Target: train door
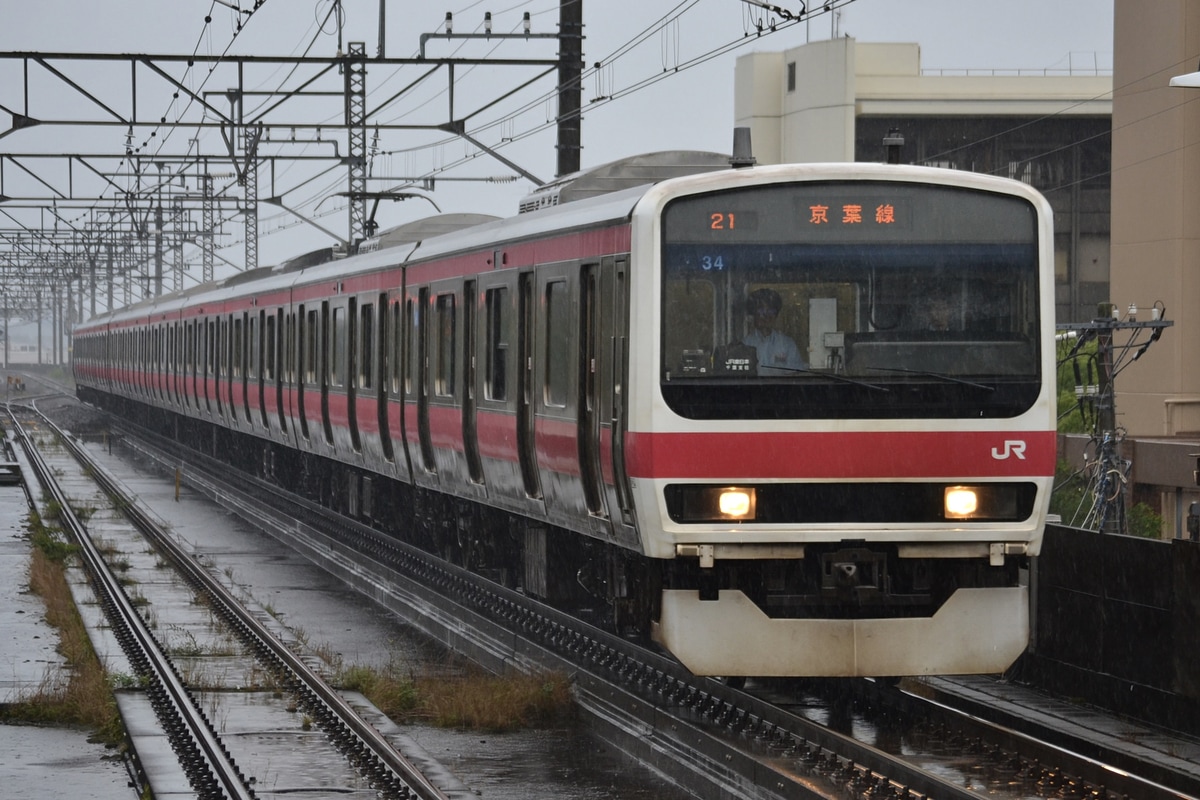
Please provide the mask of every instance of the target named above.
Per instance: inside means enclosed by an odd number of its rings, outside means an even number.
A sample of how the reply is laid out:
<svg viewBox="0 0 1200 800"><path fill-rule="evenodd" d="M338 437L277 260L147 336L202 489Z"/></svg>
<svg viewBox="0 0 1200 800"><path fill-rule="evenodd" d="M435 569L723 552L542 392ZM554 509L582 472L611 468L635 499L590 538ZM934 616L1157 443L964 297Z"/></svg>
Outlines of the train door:
<svg viewBox="0 0 1200 800"><path fill-rule="evenodd" d="M249 426L252 422L250 400L251 372L256 369L257 349L254 345L255 321L247 312L243 312L239 318L235 320L234 357L235 369L239 370L239 381L237 385L241 393L241 408L244 418Z"/></svg>
<svg viewBox="0 0 1200 800"><path fill-rule="evenodd" d="M302 303L298 308L297 317L297 374L296 379L297 393L297 414L299 418L302 436L306 440L311 439L307 415L307 389L315 380L315 368L314 364L316 350L314 342L317 314L316 310L308 311Z"/></svg>
<svg viewBox="0 0 1200 800"><path fill-rule="evenodd" d="M185 348L186 368L185 391L187 404L196 410L200 412L200 395L198 381L200 343L201 337L200 323L194 319L186 322L186 337Z"/></svg>
<svg viewBox="0 0 1200 800"><path fill-rule="evenodd" d="M580 297L580 357L578 365L578 411L576 433L582 488L588 514L594 518L607 518L600 461L600 392L599 355L601 335L601 309L600 264L584 264L581 274Z"/></svg>
<svg viewBox="0 0 1200 800"><path fill-rule="evenodd" d="M215 378L214 393L216 398L218 415L221 419L225 418L228 401L228 366L229 362L228 351L228 333L227 320L223 317L216 317L215 322L215 329L214 366L213 370Z"/></svg>
<svg viewBox="0 0 1200 800"><path fill-rule="evenodd" d="M358 381L363 363L361 359L365 355L358 352L359 339L357 314L358 310L357 298L350 297L346 309L336 309L335 314L335 337L334 346L339 354L335 358L344 361L344 368L341 382L346 394L346 412L352 448L356 452L361 452L362 448L358 422Z"/></svg>
<svg viewBox="0 0 1200 800"><path fill-rule="evenodd" d="M259 310L256 325L252 325L252 359L260 423L265 430L270 431L268 412L267 393L268 382L274 378L274 356L268 352L268 343L267 328L271 328L270 344L273 344L274 316L268 316L266 309Z"/></svg>
<svg viewBox="0 0 1200 800"><path fill-rule="evenodd" d="M213 415L213 400L215 393L215 388L217 356L216 350L217 344L217 323L215 319L206 318L204 323L206 328L205 348L204 383L205 408L209 415Z"/></svg>
<svg viewBox="0 0 1200 800"><path fill-rule="evenodd" d="M285 315L281 307L276 313L273 319L274 324L272 332L269 357L274 359L274 385L276 394L275 403L280 433L287 433L287 420L291 409L285 409L285 384L290 387L294 385L294 314Z"/></svg>
<svg viewBox="0 0 1200 800"><path fill-rule="evenodd" d="M222 413L230 426L237 426L237 411L234 388L236 382L235 378L234 345L234 319L232 314L221 318L219 334L220 338L219 357L220 361L219 370L219 377L221 381L220 397L223 404Z"/></svg>
<svg viewBox="0 0 1200 800"><path fill-rule="evenodd" d="M534 499L541 499L542 492L537 462L535 428L536 423L534 358L536 331L534 323L536 304L534 272L529 271L520 273L518 291L518 386L517 433L521 473L526 495Z"/></svg>
<svg viewBox="0 0 1200 800"><path fill-rule="evenodd" d="M337 365L330 362L335 355L337 349L330 347L331 329L331 309L328 301L322 301L319 322L319 331L317 339L318 353L316 364L320 388L321 416L325 440L326 444L332 446L334 441L330 411L330 390L331 368L336 369Z"/></svg>
<svg viewBox="0 0 1200 800"><path fill-rule="evenodd" d="M625 468L624 437L628 425L625 404L628 355L628 262L625 256L605 258L602 263L601 280L602 308L601 347L605 348L600 393L601 454L607 448L611 466L611 480L605 486L613 536L618 541L636 548L638 536L634 525L628 475Z"/></svg>
<svg viewBox="0 0 1200 800"><path fill-rule="evenodd" d="M414 361L416 357L414 341L416 337L417 299L407 288L407 273L404 277L405 286L393 305L396 324L393 332L396 357L394 385L395 403L397 410L397 433L405 478L417 483L418 471L414 464L414 451L412 435L414 421L410 415L410 401L414 400L416 367Z"/></svg>
<svg viewBox="0 0 1200 800"><path fill-rule="evenodd" d="M178 330L179 360L178 358L179 380L178 388L180 407L186 411L192 404L194 357L193 335L191 322L181 319Z"/></svg>
<svg viewBox="0 0 1200 800"><path fill-rule="evenodd" d="M478 303L475 280L469 280L464 283L463 298L463 368L462 435L470 482L477 484L483 483L484 478L478 443L476 389L477 369L477 321Z"/></svg>
<svg viewBox="0 0 1200 800"><path fill-rule="evenodd" d="M380 447L385 459L390 462L395 461L388 415L388 393L389 379L393 372L392 360L396 355L388 350L391 341L390 326L394 321L389 312L387 293L380 293L374 305L368 304L363 305L361 329L363 340L365 388L370 388L374 379L376 415ZM378 354L376 358L366 356L368 352ZM372 324L377 318L377 325ZM378 369L373 368L377 362Z"/></svg>
<svg viewBox="0 0 1200 800"><path fill-rule="evenodd" d="M431 300L429 287L423 287L419 290L417 303L414 310L416 314L415 324L416 332L413 343L416 373L417 424L422 465L427 474L436 474L436 463L430 428L430 413L431 371L429 362L431 313Z"/></svg>
<svg viewBox="0 0 1200 800"><path fill-rule="evenodd" d="M169 353L170 363L169 374L171 403L177 407L181 405L181 396L179 382L180 378L179 373L181 361L180 354L180 346L179 325L177 321L169 324Z"/></svg>

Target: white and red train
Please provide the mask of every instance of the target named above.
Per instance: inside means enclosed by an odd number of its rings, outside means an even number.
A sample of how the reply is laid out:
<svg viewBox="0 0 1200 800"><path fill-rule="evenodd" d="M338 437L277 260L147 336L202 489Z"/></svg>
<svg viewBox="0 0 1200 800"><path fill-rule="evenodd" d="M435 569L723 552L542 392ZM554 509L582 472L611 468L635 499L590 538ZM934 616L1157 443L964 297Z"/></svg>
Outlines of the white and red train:
<svg viewBox="0 0 1200 800"><path fill-rule="evenodd" d="M440 217L400 228L348 259L265 268L95 317L74 331L74 370L80 396L294 488L534 595L602 608L619 629L646 631L695 673L728 676L889 676L1002 671L1024 651L1029 633L1029 600L1021 569L1038 553L1056 461L1052 222L1049 204L1025 184L963 172L878 164L816 164L714 169L684 176L677 160L674 176L654 183L643 163L634 186L569 202L562 186L532 205L548 206L508 219Z"/></svg>

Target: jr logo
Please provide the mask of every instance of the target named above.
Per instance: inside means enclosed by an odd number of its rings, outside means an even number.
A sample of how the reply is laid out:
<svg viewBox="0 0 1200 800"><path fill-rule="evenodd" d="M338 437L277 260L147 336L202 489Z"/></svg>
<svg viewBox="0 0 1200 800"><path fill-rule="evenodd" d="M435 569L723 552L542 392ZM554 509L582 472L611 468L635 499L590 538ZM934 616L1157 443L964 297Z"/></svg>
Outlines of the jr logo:
<svg viewBox="0 0 1200 800"><path fill-rule="evenodd" d="M1003 445L1003 451L999 448L992 448L991 453L992 457L997 460L1005 460L1013 456L1021 460L1025 460L1025 456L1026 442L1022 440L1006 440Z"/></svg>

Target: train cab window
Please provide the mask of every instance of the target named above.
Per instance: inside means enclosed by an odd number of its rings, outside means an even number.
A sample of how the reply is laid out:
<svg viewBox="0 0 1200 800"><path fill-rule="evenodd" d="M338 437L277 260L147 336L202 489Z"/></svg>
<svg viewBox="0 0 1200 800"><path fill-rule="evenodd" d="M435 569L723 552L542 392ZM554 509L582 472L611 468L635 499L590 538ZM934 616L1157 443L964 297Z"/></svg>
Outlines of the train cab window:
<svg viewBox="0 0 1200 800"><path fill-rule="evenodd" d="M360 319L358 335L359 342L358 351L358 388L369 389L374 386L375 344L374 304L368 303L362 305L360 309Z"/></svg>
<svg viewBox="0 0 1200 800"><path fill-rule="evenodd" d="M486 400L506 401L508 397L506 380L507 374L507 363L509 347L507 318L509 309L509 299L507 286L486 290L486 346L484 388Z"/></svg>
<svg viewBox="0 0 1200 800"><path fill-rule="evenodd" d="M760 186L675 199L663 211L661 318L660 371L663 398L677 413L690 418L810 418L1013 417L1030 408L1040 392L1040 302L1037 209L1022 197L967 188L897 181L831 181Z"/></svg>
<svg viewBox="0 0 1200 800"><path fill-rule="evenodd" d="M565 281L555 281L547 284L545 297L547 319L545 348L546 352L546 368L544 394L546 406L561 407L567 406L570 377L570 352L572 309L570 308L569 287Z"/></svg>
<svg viewBox="0 0 1200 800"><path fill-rule="evenodd" d="M436 314L437 336L433 346L436 350L435 372L433 378L434 394L443 397L452 397L455 393L456 348L454 347L456 328L456 297L452 294L441 294L436 297Z"/></svg>

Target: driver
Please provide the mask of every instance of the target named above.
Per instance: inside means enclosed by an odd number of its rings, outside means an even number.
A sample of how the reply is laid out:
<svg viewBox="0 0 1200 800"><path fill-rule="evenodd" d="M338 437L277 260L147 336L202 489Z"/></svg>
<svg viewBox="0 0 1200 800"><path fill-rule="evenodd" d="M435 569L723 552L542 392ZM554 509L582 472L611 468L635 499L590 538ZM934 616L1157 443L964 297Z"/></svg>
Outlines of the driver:
<svg viewBox="0 0 1200 800"><path fill-rule="evenodd" d="M798 348L793 339L775 328L776 321L782 306L782 299L776 291L768 288L761 288L751 293L747 299L747 311L753 326L743 340L743 344L754 347L757 355L758 375L763 376L786 375L793 371L806 369L807 365L801 358Z"/></svg>

